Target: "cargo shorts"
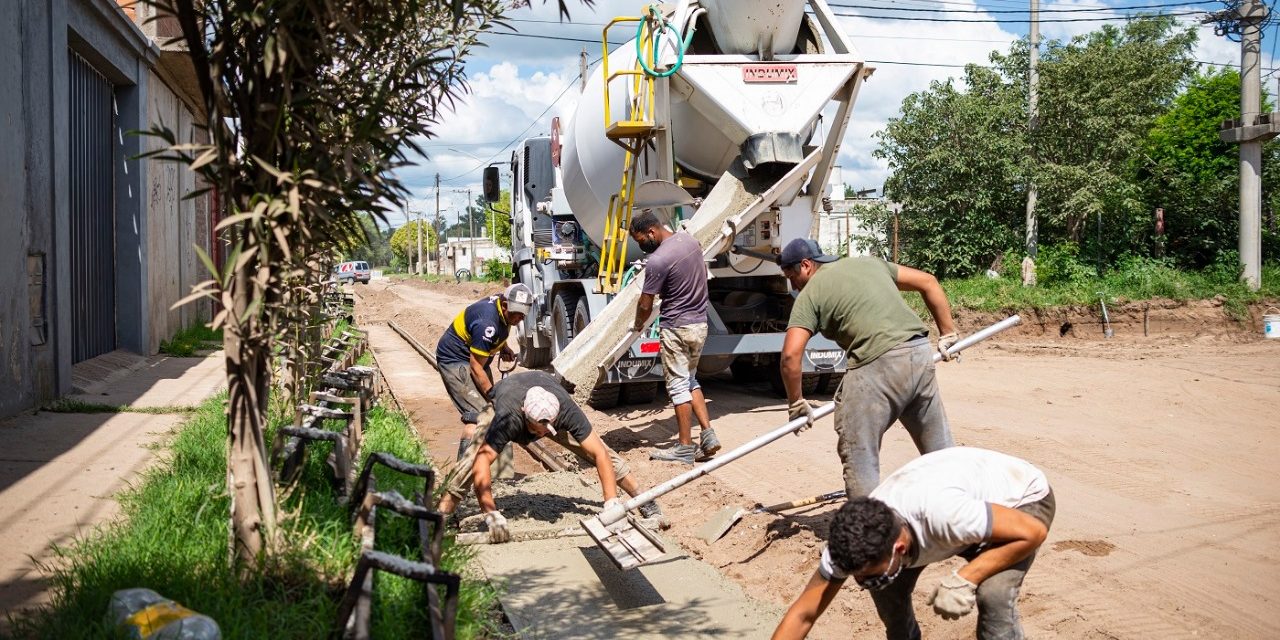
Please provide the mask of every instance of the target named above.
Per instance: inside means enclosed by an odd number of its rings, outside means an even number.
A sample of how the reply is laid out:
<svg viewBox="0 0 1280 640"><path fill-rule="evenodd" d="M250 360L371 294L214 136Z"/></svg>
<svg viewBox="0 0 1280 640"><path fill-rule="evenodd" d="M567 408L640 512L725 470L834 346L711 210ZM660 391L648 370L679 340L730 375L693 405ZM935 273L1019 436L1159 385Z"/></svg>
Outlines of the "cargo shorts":
<svg viewBox="0 0 1280 640"><path fill-rule="evenodd" d="M666 388L673 405L680 405L692 401L692 391L701 388L696 376L701 353L707 339L708 326L705 322L677 327L660 329L661 360L664 370Z"/></svg>

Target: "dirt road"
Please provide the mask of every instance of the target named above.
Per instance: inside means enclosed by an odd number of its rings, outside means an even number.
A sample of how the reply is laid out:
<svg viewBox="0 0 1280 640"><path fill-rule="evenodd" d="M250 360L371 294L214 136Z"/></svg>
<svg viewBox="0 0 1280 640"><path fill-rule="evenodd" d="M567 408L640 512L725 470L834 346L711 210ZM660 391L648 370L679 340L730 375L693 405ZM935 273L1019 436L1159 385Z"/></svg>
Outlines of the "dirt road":
<svg viewBox="0 0 1280 640"><path fill-rule="evenodd" d="M1058 518L1024 586L1020 609L1030 638L1275 637L1280 634L1280 557L1274 550L1280 530L1280 485L1274 472L1280 453L1280 345L1243 334L1212 314L1183 310L1199 320L1156 327L1144 338L1141 326L1118 326L1115 340L1103 341L1095 327L1078 327L1059 338L1057 326L1031 327L992 346L975 348L961 363L939 366L940 385L956 438L962 444L996 449L1026 458L1047 471L1058 498ZM825 536L830 507L802 510L784 516L748 516L719 542L708 546L696 537L697 528L721 505L774 502L834 490L843 485L829 421L798 437L785 439L661 500L676 523L670 534L759 599L786 604L812 573ZM663 481L684 469L646 459L651 445L670 443L675 433L673 413L662 398L653 404L589 413L610 444L625 456L644 486ZM753 389L714 379L703 382L717 430L726 447L733 447L785 421L785 407L762 386ZM372 315L446 319L476 294L378 283L359 290ZM813 638L883 637L868 597L854 588L845 589L816 627ZM927 638L972 638L974 618L943 622L923 603L929 589L952 565L926 570L917 593L917 610ZM916 454L903 429L893 428L886 439L882 473L890 472Z"/></svg>

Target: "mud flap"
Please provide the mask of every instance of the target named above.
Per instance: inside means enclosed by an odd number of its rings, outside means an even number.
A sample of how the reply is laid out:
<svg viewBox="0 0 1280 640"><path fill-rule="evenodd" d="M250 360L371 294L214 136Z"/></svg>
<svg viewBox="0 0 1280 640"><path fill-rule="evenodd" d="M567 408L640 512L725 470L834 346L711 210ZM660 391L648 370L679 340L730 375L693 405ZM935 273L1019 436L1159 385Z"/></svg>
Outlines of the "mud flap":
<svg viewBox="0 0 1280 640"><path fill-rule="evenodd" d="M665 545L660 538L628 513L625 519L607 527L603 525L598 516L581 521L582 527L601 549L605 551L618 568L625 571L654 561L666 555Z"/></svg>

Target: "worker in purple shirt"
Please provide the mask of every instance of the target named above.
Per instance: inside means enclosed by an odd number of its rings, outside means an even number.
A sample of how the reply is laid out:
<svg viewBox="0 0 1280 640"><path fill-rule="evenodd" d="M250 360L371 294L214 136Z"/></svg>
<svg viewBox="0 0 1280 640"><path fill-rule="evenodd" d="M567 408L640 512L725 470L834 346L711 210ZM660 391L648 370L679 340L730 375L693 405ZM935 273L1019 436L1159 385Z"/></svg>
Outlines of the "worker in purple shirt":
<svg viewBox="0 0 1280 640"><path fill-rule="evenodd" d="M704 396L696 376L699 359L707 338L708 276L700 244L688 232L674 232L664 225L651 210L645 210L631 220L630 235L649 256L645 264L642 293L637 307L633 331L643 331L653 310L655 296L662 298L659 325L662 362L668 394L674 406L680 439L675 447L651 452L651 459L677 462L692 465L696 459L706 459L722 448L711 426ZM692 424L695 417L701 428L699 445L692 442Z"/></svg>

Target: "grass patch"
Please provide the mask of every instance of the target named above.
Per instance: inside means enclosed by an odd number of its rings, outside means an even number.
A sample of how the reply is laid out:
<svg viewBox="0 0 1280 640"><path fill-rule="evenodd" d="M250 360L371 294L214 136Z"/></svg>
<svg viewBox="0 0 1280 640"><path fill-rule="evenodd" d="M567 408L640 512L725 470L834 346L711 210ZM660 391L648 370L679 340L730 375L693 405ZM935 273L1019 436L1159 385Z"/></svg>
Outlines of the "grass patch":
<svg viewBox="0 0 1280 640"><path fill-rule="evenodd" d="M279 496L281 543L268 567L244 581L231 574L227 562L229 498L225 486L225 393L202 404L174 436L166 454L131 488L120 496L122 516L56 552L52 602L47 607L12 623L14 637L73 639L119 637L118 631L107 627L103 617L112 591L144 586L218 621L225 638L326 638L358 549L346 509L337 505L322 467L327 447L314 448L295 491ZM376 589L374 636L384 638L425 637L427 626L425 595L419 584L381 574ZM406 460L420 462L426 459L405 417L378 406L367 417L365 451L389 451ZM459 638L497 636L496 593L485 583L464 581L459 612ZM378 549L416 558L416 535L409 521L384 511L379 518ZM408 497L422 488L418 481L384 470L379 475L379 489L396 489ZM463 547L449 546L442 565L457 572L471 559ZM289 421L285 416L273 416L271 430Z"/></svg>
<svg viewBox="0 0 1280 640"><path fill-rule="evenodd" d="M1183 301L1212 299L1221 296L1227 313L1239 321L1248 318L1248 305L1280 298L1280 265L1266 265L1262 272L1262 288L1258 291L1250 291L1237 279L1233 270L1211 269L1187 272L1153 260L1133 260L1121 264L1101 277L1077 272L1068 277L1050 278L1035 287L1022 287L1020 279L1008 275L994 279L983 276L943 280L942 284L954 309L964 309L982 312L1007 312L1077 305L1096 305L1101 294L1110 305L1159 298ZM906 295L906 301L924 318L930 317L919 295Z"/></svg>
<svg viewBox="0 0 1280 640"><path fill-rule="evenodd" d="M184 405L170 405L150 407L140 407L128 405L113 405L98 403L92 403L70 398L61 398L41 408L41 410L56 413L132 413L155 414L191 413L198 412L199 407Z"/></svg>
<svg viewBox="0 0 1280 640"><path fill-rule="evenodd" d="M169 340L161 341L159 348L159 353L179 357L190 357L200 350L221 348L223 337L222 330L213 330L203 323L197 324L179 331Z"/></svg>

